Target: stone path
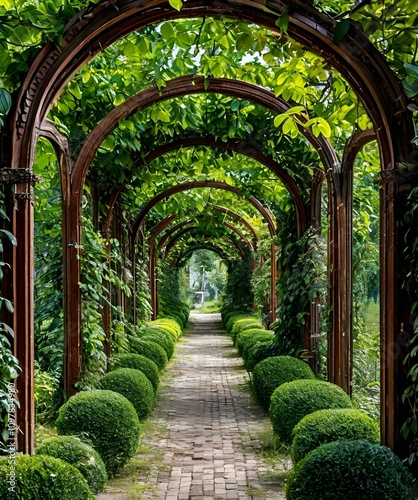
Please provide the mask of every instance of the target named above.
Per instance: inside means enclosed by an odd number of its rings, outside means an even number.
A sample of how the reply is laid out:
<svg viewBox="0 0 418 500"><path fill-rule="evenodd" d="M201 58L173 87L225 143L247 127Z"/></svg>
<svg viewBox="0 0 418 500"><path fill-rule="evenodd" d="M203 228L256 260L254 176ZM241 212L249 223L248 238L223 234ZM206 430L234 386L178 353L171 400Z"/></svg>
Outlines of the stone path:
<svg viewBox="0 0 418 500"><path fill-rule="evenodd" d="M163 438L145 435L141 442L151 449L156 447L162 452L161 463L157 466L151 466L144 478L138 477L138 484L150 483L154 486L151 490L128 496L107 493L97 496L99 500L120 500L129 498L179 500L264 499L285 499L279 480L272 480L269 468L254 452L261 447L260 435L269 427L269 419L259 408L252 403L248 389L248 376L228 337L222 331L220 315L196 315L191 318L192 327L177 345L177 354L168 367L168 376L160 393L160 403L153 416L154 420L167 427L168 431Z"/></svg>

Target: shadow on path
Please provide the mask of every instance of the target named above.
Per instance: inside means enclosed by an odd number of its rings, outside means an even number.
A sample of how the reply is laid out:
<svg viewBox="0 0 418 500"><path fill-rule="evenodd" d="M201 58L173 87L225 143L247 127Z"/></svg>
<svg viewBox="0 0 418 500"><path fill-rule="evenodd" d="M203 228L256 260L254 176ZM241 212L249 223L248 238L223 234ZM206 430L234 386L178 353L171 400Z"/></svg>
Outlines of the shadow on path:
<svg viewBox="0 0 418 500"><path fill-rule="evenodd" d="M148 450L148 467L131 479L129 492L126 487L115 487L114 481L110 482L106 492L98 496L98 500L151 499L181 500L260 499L285 499L282 488L278 480L273 480L268 465L255 452L261 448L261 435L271 426L268 417L251 401L248 385L248 376L229 338L224 332L219 314L196 314L191 317L189 327L177 346L175 358L170 363L159 394L159 404L151 418L160 428L165 427L164 436L153 435L149 432L143 436L141 448ZM150 449L160 455L157 459Z"/></svg>

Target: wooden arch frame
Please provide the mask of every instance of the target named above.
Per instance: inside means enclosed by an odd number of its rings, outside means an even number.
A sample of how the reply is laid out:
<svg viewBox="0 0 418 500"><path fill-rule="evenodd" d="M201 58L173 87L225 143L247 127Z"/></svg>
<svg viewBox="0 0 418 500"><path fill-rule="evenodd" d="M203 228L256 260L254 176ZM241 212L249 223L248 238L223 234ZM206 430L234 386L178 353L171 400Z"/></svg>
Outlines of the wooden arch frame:
<svg viewBox="0 0 418 500"><path fill-rule="evenodd" d="M154 206L161 201L177 193L191 189L202 188L213 188L220 189L231 192L246 199L249 203L255 207L267 222L269 233L271 238L275 238L276 234L275 224L269 211L253 196L248 197L244 197L240 188L224 183L216 181L196 181L179 184L167 189L153 197L141 210L132 225L132 263L136 260L135 255L136 247L135 242L141 227L147 215ZM271 306L270 320L274 321L275 317L276 303L276 248L274 242L271 245L271 268L270 291L270 308ZM150 260L155 273L155 249ZM153 303L156 304L156 287L154 286L151 292L153 295ZM135 294L136 286L135 272L134 275L133 294ZM165 220L171 222L173 215L169 215ZM161 228L165 225L161 223ZM150 283L154 283L153 278Z"/></svg>
<svg viewBox="0 0 418 500"><path fill-rule="evenodd" d="M154 317L156 317L158 313L158 297L156 272L157 252L160 251L167 241L177 230L193 221L191 218L178 223L167 231L160 239L157 245L155 245L156 238L177 218L177 214L171 214L161 221L152 233L149 239L149 273L151 296L151 305ZM244 225L251 233L254 239L255 244L259 241L258 236L251 224L237 214L221 206L213 205L212 209L225 214ZM250 250L253 251L254 247L250 241L241 232L240 236L245 238L245 241ZM169 254L168 245L164 257L164 258Z"/></svg>
<svg viewBox="0 0 418 500"><path fill-rule="evenodd" d="M413 136L411 115L399 83L382 56L361 32L353 24L339 45L333 41L335 22L303 3L296 1L291 4L288 32L290 36L311 50L321 54L327 62L343 75L365 106L373 122L381 154L382 172L381 233L382 237L381 268L383 302L381 320L382 348L382 441L400 454L405 450L400 435L400 427L405 419L404 411L395 394L406 385L402 376L402 357L398 354L405 346L399 335L401 325L410 325L409 307L412 300L402 288L402 282L407 272L402 264L402 253L404 242L401 226L405 195L411 188L408 180L397 174L399 162L408 162L412 149L410 142ZM14 105L14 110L8 122L9 141L4 144L4 165L23 172L31 168L33 148L43 121L53 101L77 69L114 41L132 31L162 20L206 16L224 16L262 25L275 31L275 22L289 5L287 1L281 2L256 0L249 2L242 0L220 3L216 0L189 0L178 13L165 0L115 0L92 6L79 14L66 26L61 47L49 42L41 51L29 71ZM30 359L33 355L33 321L31 310L33 303L33 207L30 201L32 178L23 178L17 171L14 180L16 198L11 225L19 241L19 249L9 257L13 267L13 282L20 286L12 292L16 313L13 319L14 329L25 346L24 369L30 370ZM21 430L24 438L20 440L20 451L33 451L33 409L30 402L32 395L24 379L32 375L24 373L17 382L21 387ZM69 194L63 191L64 198Z"/></svg>
<svg viewBox="0 0 418 500"><path fill-rule="evenodd" d="M229 256L225 254L222 249L217 246L213 244L206 243L202 243L193 246L189 248L184 252L177 257L175 263L176 267L179 267L182 260L183 259L185 259L188 254L193 252L199 249L207 249L212 251L218 254L221 258L227 262L229 262L228 257Z"/></svg>

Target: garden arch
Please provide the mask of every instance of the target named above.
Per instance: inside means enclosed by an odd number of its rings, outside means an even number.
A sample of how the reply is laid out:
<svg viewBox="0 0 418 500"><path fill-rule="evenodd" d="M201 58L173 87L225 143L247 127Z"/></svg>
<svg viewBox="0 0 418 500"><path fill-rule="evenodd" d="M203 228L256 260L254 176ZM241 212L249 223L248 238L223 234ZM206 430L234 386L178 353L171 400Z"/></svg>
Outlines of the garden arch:
<svg viewBox="0 0 418 500"><path fill-rule="evenodd" d="M10 182L15 185L15 209L12 213L12 226L20 246L8 257L13 266L13 282L20 284L13 292L16 313L13 319L14 328L25 351L20 359L25 375L18 380L21 396L21 422L24 439L19 447L23 451L33 451L33 413L29 375L33 353L33 311L33 267L32 263L33 207L30 198L34 179L30 172L34 144L47 112L60 91L76 70L104 48L125 34L152 23L168 19L209 16L224 16L258 23L272 30L276 29L275 22L288 6L288 2L281 3L256 1L249 3L243 0L221 4L215 0L189 0L178 13L165 1L114 0L89 7L67 25L60 48L49 42L39 54L22 86L9 121L9 135L5 144L4 155L6 168L11 167ZM380 54L360 31L352 24L340 45L332 41L335 23L304 3L291 4L288 32L290 36L312 50L317 52L344 76L364 104L373 122L381 154L382 176L381 230L382 254L382 428L383 442L400 454L404 446L400 437L400 427L405 418L405 410L396 394L405 387L401 352L405 345L400 337L401 325L410 326L409 308L411 300L401 286L408 271L403 265L402 255L405 244L401 226L403 210L407 194L411 189L411 180L402 176L398 165L410 159L411 148L410 141L413 136L411 117L402 91L397 80Z"/></svg>

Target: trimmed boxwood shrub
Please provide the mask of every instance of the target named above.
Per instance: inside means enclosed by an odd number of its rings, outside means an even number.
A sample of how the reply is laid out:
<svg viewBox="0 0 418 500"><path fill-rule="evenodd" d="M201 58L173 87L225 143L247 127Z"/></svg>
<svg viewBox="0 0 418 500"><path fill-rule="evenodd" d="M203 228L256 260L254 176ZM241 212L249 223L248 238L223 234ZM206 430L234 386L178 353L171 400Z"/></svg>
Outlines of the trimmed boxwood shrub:
<svg viewBox="0 0 418 500"><path fill-rule="evenodd" d="M243 311L239 310L235 310L226 314L223 321L223 324L226 330L228 330L228 328L227 327L230 320L232 318L239 316L243 317L244 315L248 315Z"/></svg>
<svg viewBox="0 0 418 500"><path fill-rule="evenodd" d="M389 448L363 440L353 440L351 441L338 441L327 443L315 449L297 464L290 474L286 486L286 499L291 500L354 500L368 500L372 499L387 500L406 500L410 498L413 478L401 461Z"/></svg>
<svg viewBox="0 0 418 500"><path fill-rule="evenodd" d="M237 337L240 333L250 330L263 330L265 331L264 327L259 323L257 322L253 322L247 324L234 334L231 333L231 338L233 342L234 345L236 345Z"/></svg>
<svg viewBox="0 0 418 500"><path fill-rule="evenodd" d="M157 389L160 381L158 368L154 361L142 355L133 353L122 353L118 354L115 354L113 359L110 360L109 367L109 371L121 368L130 368L138 370L144 373L151 383L155 393Z"/></svg>
<svg viewBox="0 0 418 500"><path fill-rule="evenodd" d="M239 333L237 337L235 342L235 346L237 349L239 354L242 355L242 351L243 347L248 340L249 339L255 335L262 333L262 334L266 332L266 330L261 327L261 324L258 328L246 330L242 332Z"/></svg>
<svg viewBox="0 0 418 500"><path fill-rule="evenodd" d="M285 383L279 386L273 393L271 397L270 412L270 418L272 423L273 431L283 443L290 443L291 439L291 433L298 422L305 416L321 409L334 408L351 408L351 401L348 395L339 387L331 383L317 380L303 379Z"/></svg>
<svg viewBox="0 0 418 500"><path fill-rule="evenodd" d="M6 500L94 500L95 498L82 474L75 467L60 459L45 455L19 455L15 464L15 478L14 491L9 491L10 485L9 481L10 469L8 458L0 459L0 499Z"/></svg>
<svg viewBox="0 0 418 500"><path fill-rule="evenodd" d="M168 363L168 358L165 350L158 344L150 340L142 340L134 337L130 337L130 343L131 351L145 356L155 362L155 363L160 371L164 369Z"/></svg>
<svg viewBox="0 0 418 500"><path fill-rule="evenodd" d="M252 382L254 392L256 395L259 403L264 409L268 410L270 406L271 397L276 388L285 383L300 379L315 379L315 376L308 364L302 360L289 356L274 356L266 359L258 363L254 368Z"/></svg>
<svg viewBox="0 0 418 500"><path fill-rule="evenodd" d="M167 331L172 334L175 339L176 340L181 337L182 333L182 329L181 327L176 321L169 318L161 318L147 323L148 326L154 326L165 329Z"/></svg>
<svg viewBox="0 0 418 500"><path fill-rule="evenodd" d="M126 397L133 405L140 419L146 418L151 412L155 406L156 401L154 391L151 383L145 375L141 371L130 368L120 368L106 374L100 382L100 388L106 390L114 391Z"/></svg>
<svg viewBox="0 0 418 500"><path fill-rule="evenodd" d="M240 343L241 347L241 355L244 361L244 363L248 356L248 351L252 346L258 342L262 342L271 341L274 336L273 332L265 330L263 331L259 331L259 333L255 333L251 336L245 337L243 336ZM240 333L245 333L245 331Z"/></svg>
<svg viewBox="0 0 418 500"><path fill-rule="evenodd" d="M250 324L254 324L259 327L261 326L260 322L255 319L254 317L249 317L245 316L235 321L231 331L231 336L236 337L237 334L242 330L244 326Z"/></svg>
<svg viewBox="0 0 418 500"><path fill-rule="evenodd" d="M231 335L233 327L237 322L242 320L245 319L252 319L256 321L256 319L254 316L247 314L243 315L232 316L229 320L226 326L226 330L229 335ZM262 328L262 327L259 323L259 327Z"/></svg>
<svg viewBox="0 0 418 500"><path fill-rule="evenodd" d="M60 436L54 437L47 440L35 450L37 455L46 455L61 459L78 469L87 482L93 493L98 494L104 489L107 479L106 468L98 452L75 436Z"/></svg>
<svg viewBox="0 0 418 500"><path fill-rule="evenodd" d="M358 409L330 409L320 410L306 416L296 425L292 432L292 440L291 455L293 463L296 463L306 456L309 452L325 443L340 440L357 440L361 439L369 441L373 443L378 443L380 438L380 432L378 424L370 417L359 410Z"/></svg>
<svg viewBox="0 0 418 500"><path fill-rule="evenodd" d="M147 327L142 331L140 333L140 337L144 340L150 340L155 342L161 346L166 352L169 361L171 359L174 353L175 345L173 336L167 331L161 328L153 327Z"/></svg>
<svg viewBox="0 0 418 500"><path fill-rule="evenodd" d="M139 443L140 425L138 417L132 403L123 396L115 392L106 390L94 390L87 392L81 392L71 397L59 410L59 414L55 424L59 435L76 435L83 439L87 439L98 452L105 464L108 475L116 472L120 467L124 466L135 453Z"/></svg>
<svg viewBox="0 0 418 500"><path fill-rule="evenodd" d="M247 359L244 362L244 366L247 370L251 372L258 363L267 358L270 357L268 350L269 347L273 345L271 341L263 342L258 341L257 343L252 346L248 349Z"/></svg>

